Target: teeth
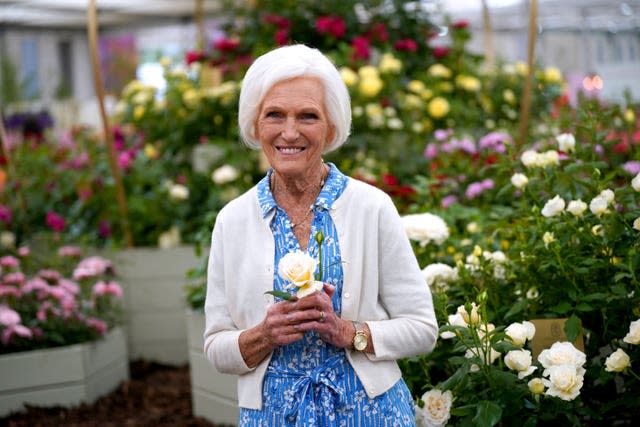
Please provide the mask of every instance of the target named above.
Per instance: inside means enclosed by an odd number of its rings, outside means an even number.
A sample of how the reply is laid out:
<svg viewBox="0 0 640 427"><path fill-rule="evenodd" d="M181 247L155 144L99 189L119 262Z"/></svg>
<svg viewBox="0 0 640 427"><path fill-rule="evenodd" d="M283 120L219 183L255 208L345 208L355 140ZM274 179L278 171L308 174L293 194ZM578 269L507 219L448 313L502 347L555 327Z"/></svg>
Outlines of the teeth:
<svg viewBox="0 0 640 427"><path fill-rule="evenodd" d="M280 148L279 151L286 154L294 154L299 152L303 150L302 148L292 147L288 148Z"/></svg>

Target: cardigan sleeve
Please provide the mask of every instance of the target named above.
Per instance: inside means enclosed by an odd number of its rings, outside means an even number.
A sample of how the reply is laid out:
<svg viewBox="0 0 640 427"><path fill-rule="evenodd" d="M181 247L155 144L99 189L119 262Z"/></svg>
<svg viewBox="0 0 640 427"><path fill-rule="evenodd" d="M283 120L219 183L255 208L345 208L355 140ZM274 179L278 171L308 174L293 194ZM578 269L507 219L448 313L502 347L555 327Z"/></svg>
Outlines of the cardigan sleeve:
<svg viewBox="0 0 640 427"><path fill-rule="evenodd" d="M430 352L434 348L437 338L438 328L433 306L432 296L420 270L418 263L397 211L391 199L385 195L382 199L379 207L378 224L378 260L378 297L380 303L387 313L388 320L365 320L370 328L376 354L366 354L370 360L391 360ZM375 262L375 260L368 260L364 262Z"/></svg>
<svg viewBox="0 0 640 427"><path fill-rule="evenodd" d="M230 374L243 374L253 370L247 366L241 354L238 339L241 332L232 319L229 309L225 268L225 237L224 226L225 210L223 209L218 216L213 231L207 273L207 286L205 304L204 354L219 372Z"/></svg>

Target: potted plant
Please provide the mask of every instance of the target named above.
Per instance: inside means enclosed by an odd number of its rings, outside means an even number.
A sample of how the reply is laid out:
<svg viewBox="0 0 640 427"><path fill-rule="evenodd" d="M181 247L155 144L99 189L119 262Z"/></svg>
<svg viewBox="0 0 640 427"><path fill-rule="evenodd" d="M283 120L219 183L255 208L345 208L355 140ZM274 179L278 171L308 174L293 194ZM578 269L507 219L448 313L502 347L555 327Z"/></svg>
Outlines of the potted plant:
<svg viewBox="0 0 640 427"><path fill-rule="evenodd" d="M23 404L48 406L53 405L71 406L82 402L91 403L101 396L112 391L123 381L128 379L128 358L125 336L120 326L122 289L115 279L115 271L111 260L96 255L84 256L81 248L74 246L53 246L48 245L21 246L16 250L2 249L0 257L0 374L3 378L0 396L0 415L22 409Z"/></svg>

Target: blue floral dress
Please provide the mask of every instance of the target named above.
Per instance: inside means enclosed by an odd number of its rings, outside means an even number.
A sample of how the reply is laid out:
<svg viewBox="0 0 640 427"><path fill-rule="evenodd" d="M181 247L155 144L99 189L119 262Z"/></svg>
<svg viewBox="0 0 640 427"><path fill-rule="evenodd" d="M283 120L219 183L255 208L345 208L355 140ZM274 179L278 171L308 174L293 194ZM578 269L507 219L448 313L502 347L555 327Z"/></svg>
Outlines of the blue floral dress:
<svg viewBox="0 0 640 427"><path fill-rule="evenodd" d="M326 343L314 332L307 332L302 340L276 349L273 354L263 382L262 410L240 408L239 426L316 426L321 427L338 426L342 427L415 426L415 416L413 400L407 387L402 379L384 394L372 399L367 396L364 388L346 357L345 350ZM317 231L322 231L325 237L323 244L323 281L335 285L336 291L332 299L334 311L339 315L341 311L341 298L343 279L340 249L334 224L329 214L329 209L346 187L348 180L333 164L329 164L330 172L323 188L314 203L314 217L307 251L310 255L318 258L318 245L314 238ZM270 190L269 183L272 170L258 183L258 196L262 212L265 217L275 208L275 215L270 225L275 241L275 266L286 253L301 249L286 214L276 203ZM274 289L283 291L286 284L279 276L275 268Z"/></svg>

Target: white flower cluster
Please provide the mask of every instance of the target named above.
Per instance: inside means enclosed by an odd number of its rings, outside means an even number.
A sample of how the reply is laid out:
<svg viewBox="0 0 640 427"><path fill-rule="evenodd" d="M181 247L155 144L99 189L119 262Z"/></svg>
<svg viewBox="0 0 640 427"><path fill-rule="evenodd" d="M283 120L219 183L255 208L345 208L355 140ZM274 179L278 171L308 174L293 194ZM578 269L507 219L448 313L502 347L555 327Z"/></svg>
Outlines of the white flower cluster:
<svg viewBox="0 0 640 427"><path fill-rule="evenodd" d="M508 352L504 358L505 365L510 369L517 371L518 378L522 379L532 374L538 368L532 365L532 356L530 351L521 348L520 350L513 350ZM531 340L535 334L535 327L533 323L524 320L522 323L514 322L504 330L508 338L515 346L523 347L527 340Z"/></svg>
<svg viewBox="0 0 640 427"><path fill-rule="evenodd" d="M222 185L234 181L238 178L239 174L238 170L233 167L234 166L228 165L224 165L212 171L211 177L212 181L218 185Z"/></svg>
<svg viewBox="0 0 640 427"><path fill-rule="evenodd" d="M458 273L457 268L455 268L443 263L435 263L429 265L422 270L427 285L434 290L441 292L447 291L450 283L458 280Z"/></svg>
<svg viewBox="0 0 640 427"><path fill-rule="evenodd" d="M444 220L436 215L428 213L422 213L420 214L412 214L403 216L402 220L406 234L412 240L418 241L422 247L431 242L438 244L442 244L449 236L449 230Z"/></svg>
<svg viewBox="0 0 640 427"><path fill-rule="evenodd" d="M556 342L548 349L543 350L538 356L538 360L544 368L542 375L542 384L547 388L545 394L549 396L554 396L566 401L571 401L577 397L583 385L585 370L583 366L586 362L586 355L575 347L569 342ZM532 392L534 386L539 386L539 383L535 382L529 385Z"/></svg>
<svg viewBox="0 0 640 427"><path fill-rule="evenodd" d="M527 150L522 153L521 157L521 161L523 165L527 168L544 168L548 166L557 165L559 164L559 153L555 150L549 150L545 152L541 153L534 150Z"/></svg>

